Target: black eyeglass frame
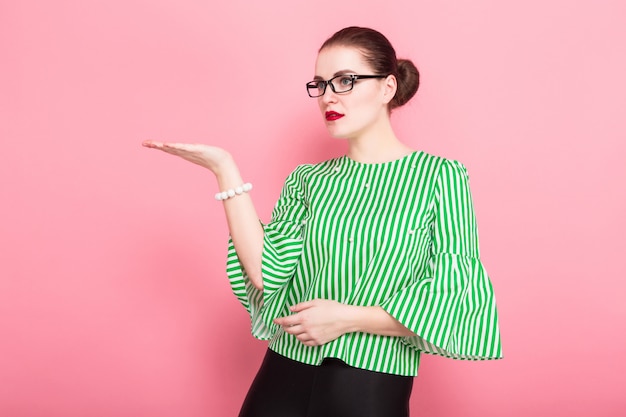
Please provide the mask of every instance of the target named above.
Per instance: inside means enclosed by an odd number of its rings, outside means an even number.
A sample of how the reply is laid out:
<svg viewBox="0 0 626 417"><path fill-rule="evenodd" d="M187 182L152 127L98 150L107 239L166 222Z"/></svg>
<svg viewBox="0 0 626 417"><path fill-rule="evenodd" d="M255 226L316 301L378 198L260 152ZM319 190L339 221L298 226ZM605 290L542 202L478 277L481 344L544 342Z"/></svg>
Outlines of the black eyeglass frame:
<svg viewBox="0 0 626 417"><path fill-rule="evenodd" d="M362 79L380 79L385 78L389 75L369 75L347 74L341 74L335 76L328 80L317 80L311 81L306 83L306 87L308 95L312 98L316 98L320 97L324 95L328 86L330 85L332 91L336 94L343 94L353 90L355 84L357 80ZM347 77L351 79L351 85L349 89L344 91L337 92L332 82L334 80L341 77ZM312 95L311 90L317 89L319 90L320 83L323 83L322 93L316 95Z"/></svg>

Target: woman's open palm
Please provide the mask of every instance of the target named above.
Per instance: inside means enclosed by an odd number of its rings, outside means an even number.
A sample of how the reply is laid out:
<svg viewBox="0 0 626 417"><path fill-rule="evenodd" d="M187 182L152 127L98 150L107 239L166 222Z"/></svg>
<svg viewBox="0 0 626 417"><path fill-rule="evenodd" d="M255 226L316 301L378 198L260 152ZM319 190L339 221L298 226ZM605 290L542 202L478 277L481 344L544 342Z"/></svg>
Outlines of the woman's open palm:
<svg viewBox="0 0 626 417"><path fill-rule="evenodd" d="M225 150L218 147L202 144L173 143L148 140L142 143L143 146L150 148L157 149L170 154L178 156L186 160L206 168L215 173L223 163L229 160L230 154Z"/></svg>

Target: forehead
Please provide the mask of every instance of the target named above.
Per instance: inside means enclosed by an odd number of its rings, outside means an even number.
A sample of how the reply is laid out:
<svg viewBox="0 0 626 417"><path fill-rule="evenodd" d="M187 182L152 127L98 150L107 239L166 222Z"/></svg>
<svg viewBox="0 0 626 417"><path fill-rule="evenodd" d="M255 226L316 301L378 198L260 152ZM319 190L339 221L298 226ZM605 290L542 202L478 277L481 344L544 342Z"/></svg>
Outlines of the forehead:
<svg viewBox="0 0 626 417"><path fill-rule="evenodd" d="M333 46L322 49L318 54L315 66L315 75L326 79L330 78L339 72L348 70L363 74L371 72L370 66L365 62L361 53L358 49L352 47L338 46Z"/></svg>

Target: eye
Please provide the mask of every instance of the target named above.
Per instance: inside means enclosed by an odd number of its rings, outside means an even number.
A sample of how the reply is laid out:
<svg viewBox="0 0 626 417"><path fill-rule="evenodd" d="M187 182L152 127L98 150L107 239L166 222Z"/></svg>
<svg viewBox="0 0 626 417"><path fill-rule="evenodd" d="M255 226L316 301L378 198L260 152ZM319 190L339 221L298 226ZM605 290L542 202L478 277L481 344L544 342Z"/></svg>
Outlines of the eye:
<svg viewBox="0 0 626 417"><path fill-rule="evenodd" d="M338 82L339 80L339 85L342 87L349 87L353 82L353 78L350 76L340 76Z"/></svg>

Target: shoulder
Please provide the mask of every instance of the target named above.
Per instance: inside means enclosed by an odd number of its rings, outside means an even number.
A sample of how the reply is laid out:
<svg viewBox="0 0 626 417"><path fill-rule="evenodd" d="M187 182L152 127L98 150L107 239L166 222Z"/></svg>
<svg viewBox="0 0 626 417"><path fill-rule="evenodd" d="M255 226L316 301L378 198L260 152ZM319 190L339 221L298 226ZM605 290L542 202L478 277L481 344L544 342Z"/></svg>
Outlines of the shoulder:
<svg viewBox="0 0 626 417"><path fill-rule="evenodd" d="M438 170L435 183L435 188L436 200L443 200L448 202L445 204L456 204L460 202L464 204L471 201L470 193L471 195L468 171L463 163L455 159L441 158L440 168Z"/></svg>
<svg viewBox="0 0 626 417"><path fill-rule="evenodd" d="M461 179L468 180L468 173L466 168L464 164L457 160L451 159L444 159L444 162L442 163L441 174L439 175L445 175L451 178Z"/></svg>
<svg viewBox="0 0 626 417"><path fill-rule="evenodd" d="M446 176L461 177L467 177L467 170L464 164L457 160L451 159L436 155L431 154L424 152L419 152L416 158L417 166L422 174L430 174L439 179Z"/></svg>
<svg viewBox="0 0 626 417"><path fill-rule="evenodd" d="M426 163L421 165L427 165L433 168L433 170L440 179L443 176L461 177L466 178L468 177L466 166L461 162L457 160L422 152L422 157Z"/></svg>
<svg viewBox="0 0 626 417"><path fill-rule="evenodd" d="M306 178L315 175L325 173L332 170L340 164L342 158L333 158L321 162L315 163L301 164L296 166L294 170L289 174L289 177Z"/></svg>
<svg viewBox="0 0 626 417"><path fill-rule="evenodd" d="M317 163L301 164L296 166L288 175L285 181L284 185L286 188L303 190L307 189L309 184L317 178L326 174L333 172L334 167L337 166L339 158L337 158Z"/></svg>

